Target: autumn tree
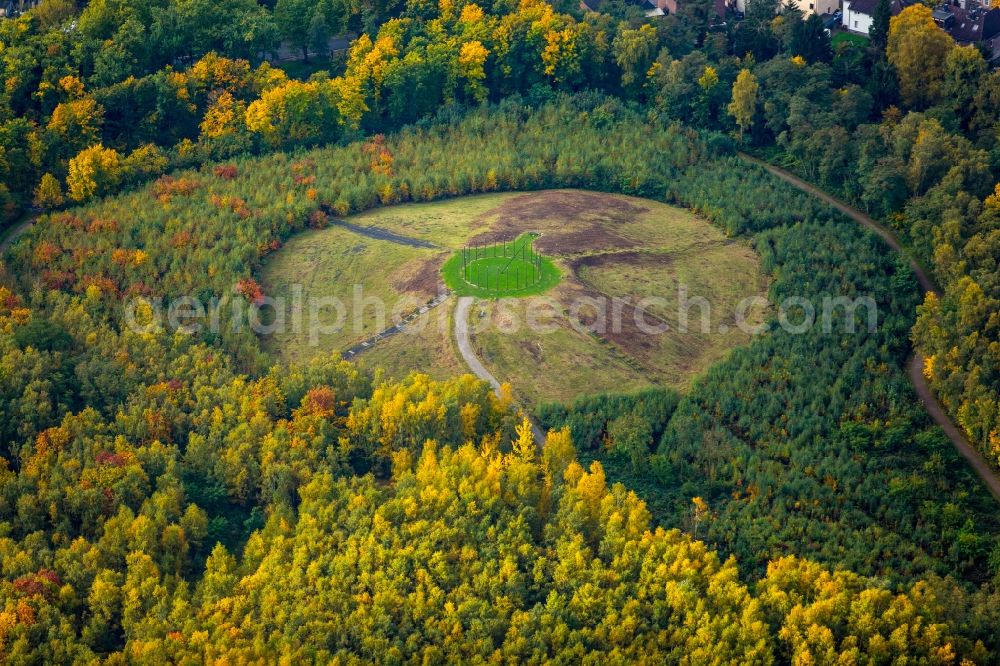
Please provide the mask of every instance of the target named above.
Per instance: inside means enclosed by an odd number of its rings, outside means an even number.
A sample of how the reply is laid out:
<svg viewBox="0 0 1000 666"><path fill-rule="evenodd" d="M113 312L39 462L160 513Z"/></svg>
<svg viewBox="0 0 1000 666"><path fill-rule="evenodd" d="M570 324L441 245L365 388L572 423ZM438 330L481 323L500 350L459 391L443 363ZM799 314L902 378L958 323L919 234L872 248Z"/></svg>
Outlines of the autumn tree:
<svg viewBox="0 0 1000 666"><path fill-rule="evenodd" d="M935 24L930 7L918 4L906 7L898 16L891 18L886 51L888 59L895 68L899 79L900 93L904 102L910 107L923 108L939 100L947 55L954 46L952 38Z"/></svg>
<svg viewBox="0 0 1000 666"><path fill-rule="evenodd" d="M97 144L82 151L70 160L66 183L70 197L77 201L84 201L98 194L104 193L117 185L122 177L122 159L120 154L113 149Z"/></svg>
<svg viewBox="0 0 1000 666"><path fill-rule="evenodd" d="M728 112L735 120L740 130L740 138L742 142L744 132L752 126L756 108L759 85L755 76L747 69L742 69L737 76L732 88L732 99L727 108Z"/></svg>
<svg viewBox="0 0 1000 666"><path fill-rule="evenodd" d="M345 127L356 124L364 107L357 85L350 79L317 79L306 82L292 81L266 91L247 107L245 116L247 129L263 136L268 142L277 145L303 144L307 145L336 140L342 133Z"/></svg>
<svg viewBox="0 0 1000 666"><path fill-rule="evenodd" d="M636 91L644 85L650 69L657 54L658 45L656 31L650 24L644 24L637 29L630 29L622 27L614 38L613 47L616 62L621 70L621 86L629 90Z"/></svg>
<svg viewBox="0 0 1000 666"><path fill-rule="evenodd" d="M39 5L32 10L32 15L44 28L51 28L59 25L64 21L71 17L76 13L77 7L74 0L43 0Z"/></svg>
<svg viewBox="0 0 1000 666"><path fill-rule="evenodd" d="M950 48L945 59L944 70L944 79L941 83L942 97L956 116L962 120L963 126L967 127L975 111L975 100L987 71L987 65L979 49L973 45Z"/></svg>
<svg viewBox="0 0 1000 666"><path fill-rule="evenodd" d="M33 202L35 206L44 209L49 209L57 207L64 203L64 199L61 187L59 181L50 173L45 173L39 183L35 190Z"/></svg>
<svg viewBox="0 0 1000 666"><path fill-rule="evenodd" d="M54 147L58 152L72 154L87 146L91 145L98 140L100 128L103 120L104 110L92 97L83 97L58 104L53 111L47 126L48 131L53 134L57 142Z"/></svg>
<svg viewBox="0 0 1000 666"><path fill-rule="evenodd" d="M140 182L151 177L162 174L169 164L169 159L159 147L150 143L138 147L121 160L122 176L124 180L132 182Z"/></svg>
<svg viewBox="0 0 1000 666"><path fill-rule="evenodd" d="M478 41L470 41L461 46L458 57L458 70L465 81L469 95L478 102L484 102L488 93L483 83L485 76L484 64L490 52Z"/></svg>

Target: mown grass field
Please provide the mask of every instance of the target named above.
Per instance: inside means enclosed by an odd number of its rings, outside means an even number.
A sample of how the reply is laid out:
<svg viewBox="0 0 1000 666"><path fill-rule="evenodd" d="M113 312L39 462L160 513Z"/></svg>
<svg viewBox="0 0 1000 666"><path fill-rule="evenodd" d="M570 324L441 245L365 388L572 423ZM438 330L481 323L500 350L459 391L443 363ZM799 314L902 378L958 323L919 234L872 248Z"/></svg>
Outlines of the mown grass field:
<svg viewBox="0 0 1000 666"><path fill-rule="evenodd" d="M283 295L293 284L302 283L304 296L338 296L349 306L346 328L311 347L307 330L275 335L267 345L280 359L293 363L319 352L341 350L379 331L372 307L362 311L357 325L351 299L355 283L362 286L365 295L383 299L389 310L402 299L414 306L442 289L448 266L461 265L459 250L469 243L486 244L537 234L533 247L547 259L562 281L541 296L485 301L472 310L472 343L481 360L500 380L510 382L518 399L528 406L540 401L567 401L584 394L635 389L655 385L684 389L700 372L750 337L733 325L736 305L745 298L766 295L767 284L756 255L746 242L728 240L720 230L689 211L644 199L575 190L556 190L543 192L494 194L378 209L346 219L352 225L434 243L439 249L412 248L390 240L375 239L339 225L298 235L270 259L263 276L268 295ZM380 341L353 359L368 369L384 368L387 377L399 378L415 370L441 378L467 371L454 345L451 316L454 298L417 320L415 329ZM710 306L709 330L702 331L700 306L689 307L689 331L677 331L682 288L689 298L704 299ZM540 297L554 314L541 331L528 325L528 309L537 312ZM651 336L639 329L634 306L650 296L639 318L647 324L667 324L671 330ZM606 303L605 312L574 306L582 301ZM760 322L765 312L759 307L749 311L748 324ZM616 316L611 310L614 302L626 303Z"/></svg>
<svg viewBox="0 0 1000 666"><path fill-rule="evenodd" d="M831 42L835 49L839 43L849 43L861 47L867 46L870 38L864 35L841 31L833 35Z"/></svg>
<svg viewBox="0 0 1000 666"><path fill-rule="evenodd" d="M442 268L442 277L451 291L460 296L475 296L481 298L527 297L543 293L558 284L561 274L560 269L547 257L535 254L532 245L538 234L530 232L522 234L512 242L494 243L485 246L459 250L446 261Z"/></svg>

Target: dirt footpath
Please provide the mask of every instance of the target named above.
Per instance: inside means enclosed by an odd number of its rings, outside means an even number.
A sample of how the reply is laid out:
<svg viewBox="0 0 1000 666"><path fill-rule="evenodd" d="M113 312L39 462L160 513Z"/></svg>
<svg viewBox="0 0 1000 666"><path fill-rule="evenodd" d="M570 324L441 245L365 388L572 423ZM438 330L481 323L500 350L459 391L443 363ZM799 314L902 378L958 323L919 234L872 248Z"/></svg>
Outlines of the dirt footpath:
<svg viewBox="0 0 1000 666"><path fill-rule="evenodd" d="M927 383L922 371L923 359L919 353L915 353L908 364L908 375L918 396L934 422L941 427L958 452L965 458L996 499L1000 502L1000 478L986 461L948 417ZM775 176L791 184L797 188L824 201L852 219L877 233L892 249L905 254L898 240L891 231L867 215L788 172L741 152L740 157L749 162L759 165ZM940 293L925 271L914 259L907 257L922 289L926 292Z"/></svg>

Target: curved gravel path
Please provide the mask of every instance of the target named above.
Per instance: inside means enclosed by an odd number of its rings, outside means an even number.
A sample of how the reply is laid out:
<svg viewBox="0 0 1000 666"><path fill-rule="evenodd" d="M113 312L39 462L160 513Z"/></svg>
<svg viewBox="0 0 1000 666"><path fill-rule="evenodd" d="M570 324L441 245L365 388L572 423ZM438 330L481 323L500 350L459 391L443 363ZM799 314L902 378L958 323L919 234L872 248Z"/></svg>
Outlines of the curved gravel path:
<svg viewBox="0 0 1000 666"><path fill-rule="evenodd" d="M466 296L458 297L455 313L455 336L461 356L476 376L490 384L497 393L500 389L500 383L480 361L472 350L468 326L468 316L469 310L474 301L474 297Z"/></svg>
<svg viewBox="0 0 1000 666"><path fill-rule="evenodd" d="M470 338L468 323L469 311L475 299L469 296L458 297L454 318L454 332L459 351L463 359L475 375L490 384L499 396L500 383L497 379L482 363L473 351ZM545 434L532 417L525 412L531 426L536 444L540 449L546 441Z"/></svg>
<svg viewBox="0 0 1000 666"><path fill-rule="evenodd" d="M941 427L958 452L965 458L996 499L1000 502L1000 478L978 451L969 442L962 432L950 419L934 395L923 374L923 358L916 350L907 365L907 373L919 398L934 422ZM875 232L894 250L901 253L907 258L922 289L926 292L940 293L921 265L906 253L896 236L888 229L869 216L837 198L830 195L787 171L744 153L738 153L742 159L762 167L776 177L829 204L853 220Z"/></svg>

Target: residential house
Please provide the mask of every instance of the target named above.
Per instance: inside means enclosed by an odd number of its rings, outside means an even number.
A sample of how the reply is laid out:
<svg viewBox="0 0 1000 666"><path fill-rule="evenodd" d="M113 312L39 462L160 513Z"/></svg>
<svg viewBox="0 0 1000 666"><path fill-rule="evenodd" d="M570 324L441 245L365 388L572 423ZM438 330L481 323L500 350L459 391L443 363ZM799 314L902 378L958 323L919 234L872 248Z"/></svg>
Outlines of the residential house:
<svg viewBox="0 0 1000 666"><path fill-rule="evenodd" d="M936 23L950 34L958 45L980 45L989 55L989 59L994 59L1000 56L1000 9L988 7L969 0L960 5L944 5L934 10L933 17Z"/></svg>
<svg viewBox="0 0 1000 666"><path fill-rule="evenodd" d="M842 25L849 31L860 34L868 35L872 24L876 6L879 0L844 0L844 5L842 19ZM904 6L901 0L890 0L890 13L894 16L900 13Z"/></svg>
<svg viewBox="0 0 1000 666"><path fill-rule="evenodd" d="M796 0L796 3L805 15L813 13L824 15L831 15L836 11L841 8L841 0Z"/></svg>
<svg viewBox="0 0 1000 666"><path fill-rule="evenodd" d="M841 8L841 0L795 0L798 7L805 15L813 14L826 15L831 15ZM746 4L746 0L736 0L736 10L742 13L745 12Z"/></svg>
<svg viewBox="0 0 1000 666"><path fill-rule="evenodd" d="M1000 57L1000 9L991 7L976 0L957 0L956 2L941 4L932 10L932 19L960 45L977 45L983 47L994 58ZM868 35L878 0L844 0L842 23L849 31ZM890 5L890 12L892 16L898 15L913 0L891 0Z"/></svg>

